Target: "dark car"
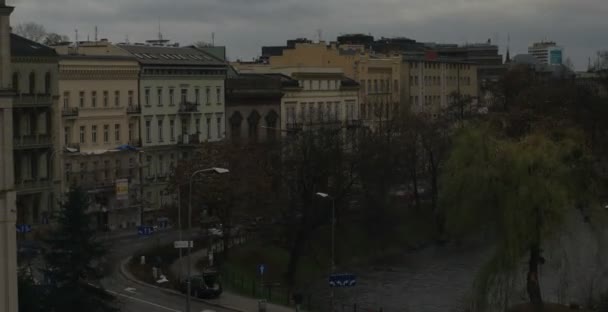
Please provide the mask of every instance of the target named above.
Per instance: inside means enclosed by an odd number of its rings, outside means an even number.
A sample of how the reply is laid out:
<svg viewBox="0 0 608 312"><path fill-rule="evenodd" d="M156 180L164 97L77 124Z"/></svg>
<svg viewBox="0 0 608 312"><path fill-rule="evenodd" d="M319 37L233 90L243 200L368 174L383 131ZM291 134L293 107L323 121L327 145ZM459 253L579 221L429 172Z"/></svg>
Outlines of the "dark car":
<svg viewBox="0 0 608 312"><path fill-rule="evenodd" d="M214 299L219 297L223 291L222 286L219 280L217 273L213 272L211 272L200 275L193 276L190 278L191 282L191 296L198 298L207 299ZM187 292L187 278L181 282L180 286L180 290L183 294Z"/></svg>

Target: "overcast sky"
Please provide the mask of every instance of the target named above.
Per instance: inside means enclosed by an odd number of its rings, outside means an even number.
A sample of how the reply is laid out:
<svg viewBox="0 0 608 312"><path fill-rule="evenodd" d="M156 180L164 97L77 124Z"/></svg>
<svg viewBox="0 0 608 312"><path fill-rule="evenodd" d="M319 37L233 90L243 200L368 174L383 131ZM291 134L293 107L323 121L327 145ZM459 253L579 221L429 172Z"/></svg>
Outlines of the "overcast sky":
<svg viewBox="0 0 608 312"><path fill-rule="evenodd" d="M369 33L377 37L403 36L425 42L430 41L449 43L484 42L490 38L501 46L501 54L505 52L509 35L512 55L526 52L530 43L544 39L553 40L565 48L565 57L570 57L578 69L586 69L588 57L593 56L597 50L608 49L608 0L603 0L7 0L9 4L17 6L12 18L13 25L23 22L32 21L42 24L50 31L61 33L74 38L74 29L78 29L80 39L93 38L95 24L99 27L100 38L108 38L114 42L123 42L127 36L131 42L157 38L159 20L164 37L183 44L188 44L198 40L211 41L211 34L215 33L215 45L226 45L230 59L249 59L259 55L263 45L280 45L290 38L303 37L318 40L318 30L322 30L322 39L333 40L341 33Z"/></svg>

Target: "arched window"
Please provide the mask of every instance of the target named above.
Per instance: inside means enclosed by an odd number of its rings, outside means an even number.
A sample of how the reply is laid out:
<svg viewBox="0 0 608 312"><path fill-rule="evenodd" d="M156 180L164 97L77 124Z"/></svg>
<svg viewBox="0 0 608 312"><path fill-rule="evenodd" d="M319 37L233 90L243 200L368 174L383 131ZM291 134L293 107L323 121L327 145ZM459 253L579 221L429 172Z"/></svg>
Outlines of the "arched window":
<svg viewBox="0 0 608 312"><path fill-rule="evenodd" d="M19 82L19 74L18 72L14 72L12 76L12 86L14 91L15 89L15 92L20 93Z"/></svg>
<svg viewBox="0 0 608 312"><path fill-rule="evenodd" d="M230 124L231 128L231 135L232 139L239 139L241 135L241 124L243 119L242 116L239 111L235 111L229 119Z"/></svg>
<svg viewBox="0 0 608 312"><path fill-rule="evenodd" d="M249 139L255 142L258 138L258 124L261 117L257 111L253 110L247 119L248 121L249 131Z"/></svg>
<svg viewBox="0 0 608 312"><path fill-rule="evenodd" d="M45 75L45 86L44 84L45 90L45 94L50 95L51 93L51 73L49 72L48 71Z"/></svg>
<svg viewBox="0 0 608 312"><path fill-rule="evenodd" d="M36 88L36 80L35 73L33 72L31 72L29 76L29 94L35 94Z"/></svg>
<svg viewBox="0 0 608 312"><path fill-rule="evenodd" d="M275 110L270 110L272 111L268 112L265 118L266 124L268 128L267 129L267 139L272 140L276 139L277 127L278 119L279 115L277 114Z"/></svg>

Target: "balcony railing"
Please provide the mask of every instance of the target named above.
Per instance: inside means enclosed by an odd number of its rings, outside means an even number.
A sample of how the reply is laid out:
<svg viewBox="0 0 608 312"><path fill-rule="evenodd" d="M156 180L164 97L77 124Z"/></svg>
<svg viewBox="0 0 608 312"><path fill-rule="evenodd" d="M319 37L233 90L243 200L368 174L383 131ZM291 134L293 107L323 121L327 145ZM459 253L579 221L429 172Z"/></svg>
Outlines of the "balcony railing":
<svg viewBox="0 0 608 312"><path fill-rule="evenodd" d="M13 138L13 143L15 148L37 148L50 147L52 143L49 135L43 134L37 134L35 135L29 135L17 137Z"/></svg>
<svg viewBox="0 0 608 312"><path fill-rule="evenodd" d="M17 107L48 107L52 106L53 102L51 95L41 94L20 94L14 98L14 105Z"/></svg>
<svg viewBox="0 0 608 312"><path fill-rule="evenodd" d="M137 105L131 105L127 106L127 113L130 114L140 114L141 112L141 106Z"/></svg>
<svg viewBox="0 0 608 312"><path fill-rule="evenodd" d="M22 179L16 178L15 181L15 187L17 191L21 191L34 190L50 188L52 185L51 181L47 178L31 179Z"/></svg>
<svg viewBox="0 0 608 312"><path fill-rule="evenodd" d="M187 113L198 112L198 105L195 103L187 102L183 102L181 103L180 103L178 112L181 113Z"/></svg>
<svg viewBox="0 0 608 312"><path fill-rule="evenodd" d="M67 117L74 117L78 116L79 108L77 107L67 107L62 110L62 116Z"/></svg>

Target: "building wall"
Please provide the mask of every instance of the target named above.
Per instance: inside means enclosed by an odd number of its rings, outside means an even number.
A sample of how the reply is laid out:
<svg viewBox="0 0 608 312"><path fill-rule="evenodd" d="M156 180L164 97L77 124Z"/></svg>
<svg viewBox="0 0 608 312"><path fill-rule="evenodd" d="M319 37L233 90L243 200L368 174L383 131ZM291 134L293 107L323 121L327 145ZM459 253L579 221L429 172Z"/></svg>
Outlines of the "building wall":
<svg viewBox="0 0 608 312"><path fill-rule="evenodd" d="M278 128L281 126L280 117L281 110L280 107L280 101L274 100L256 102L253 106L251 102L245 102L233 103L226 107L227 122L226 123L226 137L232 140L246 140L263 142L274 138L278 138L279 134ZM276 116L276 120L271 116Z"/></svg>
<svg viewBox="0 0 608 312"><path fill-rule="evenodd" d="M10 52L10 42L9 17L13 10L13 7L7 7L4 0L0 0L0 124L2 128L0 132L0 260L0 305L0 311L13 312L18 312L17 270L16 233L15 229L16 215L16 196L14 187L13 164L12 103L13 92L9 90L11 69Z"/></svg>
<svg viewBox="0 0 608 312"><path fill-rule="evenodd" d="M360 59L359 53L341 54L335 43L329 46L324 42L319 43L296 43L294 49L287 49L283 50L283 55L270 57L269 62L270 66L275 67L292 67L296 66L313 67L328 67L341 68L346 76L355 79L356 77L355 72L356 70L353 64Z"/></svg>
<svg viewBox="0 0 608 312"><path fill-rule="evenodd" d="M60 140L62 148L73 148L63 154L64 178L67 187L77 185L94 193L90 213L97 215L97 226L113 229L131 226L139 223L139 214L137 192L139 181L139 156L137 152L114 152L117 147L126 144L139 145L139 109L138 84L139 64L134 60L121 58L65 57L60 60L59 103L62 111L61 136ZM130 200L117 200L115 192L116 179L130 179Z"/></svg>
<svg viewBox="0 0 608 312"><path fill-rule="evenodd" d="M404 91L404 95L408 100L411 110L415 112L424 112L433 114L437 114L440 110L447 107L453 100L452 95L459 94L462 96L468 96L474 99L478 97L477 69L476 65L460 63L433 62L417 60L403 62L403 80L407 82Z"/></svg>

